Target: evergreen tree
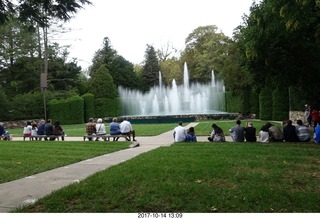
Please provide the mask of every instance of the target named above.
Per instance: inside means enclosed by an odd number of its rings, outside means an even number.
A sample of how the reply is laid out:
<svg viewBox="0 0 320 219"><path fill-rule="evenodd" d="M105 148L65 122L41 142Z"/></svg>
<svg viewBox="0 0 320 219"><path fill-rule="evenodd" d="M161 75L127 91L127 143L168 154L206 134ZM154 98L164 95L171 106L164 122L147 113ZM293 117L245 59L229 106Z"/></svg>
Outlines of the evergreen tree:
<svg viewBox="0 0 320 219"><path fill-rule="evenodd" d="M150 87L154 86L159 84L159 73L160 69L159 62L157 57L156 52L153 46L147 45L147 48L145 54L145 63L143 67L142 75L142 79L146 87L146 90L149 90Z"/></svg>
<svg viewBox="0 0 320 219"><path fill-rule="evenodd" d="M113 81L113 79L105 65L101 65L99 69L94 73L91 80L90 91L95 97L96 99L101 98L107 98L114 99L118 97L118 92L116 87Z"/></svg>

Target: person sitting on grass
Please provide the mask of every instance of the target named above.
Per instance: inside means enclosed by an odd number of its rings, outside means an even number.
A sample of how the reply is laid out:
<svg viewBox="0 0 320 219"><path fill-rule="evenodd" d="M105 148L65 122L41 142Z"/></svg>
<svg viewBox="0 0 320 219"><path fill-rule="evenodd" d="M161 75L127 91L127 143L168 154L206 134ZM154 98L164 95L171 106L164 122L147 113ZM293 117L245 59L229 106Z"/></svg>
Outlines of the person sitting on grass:
<svg viewBox="0 0 320 219"><path fill-rule="evenodd" d="M304 126L302 120L297 120L296 132L300 142L310 142L311 138L308 127L305 124Z"/></svg>
<svg viewBox="0 0 320 219"><path fill-rule="evenodd" d="M135 130L133 130L131 123L128 121L126 117L125 117L121 123L120 124L120 128L121 134L126 135L128 135L127 140L129 141L131 140L130 135L132 135L133 139L133 141L136 141L135 136Z"/></svg>
<svg viewBox="0 0 320 219"><path fill-rule="evenodd" d="M225 136L223 130L215 124L212 124L213 131L212 129L211 136L207 139L211 142L225 142Z"/></svg>
<svg viewBox="0 0 320 219"><path fill-rule="evenodd" d="M275 126L269 122L265 124L268 129L269 135L269 142L283 142L284 138L284 135L278 126Z"/></svg>
<svg viewBox="0 0 320 219"><path fill-rule="evenodd" d="M314 138L315 142L319 144L320 142L320 124L319 124L315 127L314 128Z"/></svg>
<svg viewBox="0 0 320 219"><path fill-rule="evenodd" d="M242 125L241 127L241 121L239 120L236 121L236 126L232 127L229 131L230 131L230 134L234 142L244 142L244 135L245 129Z"/></svg>
<svg viewBox="0 0 320 219"><path fill-rule="evenodd" d="M245 128L245 136L246 142L256 142L256 129L257 128L253 127L253 123L252 122L248 122L246 127Z"/></svg>
<svg viewBox="0 0 320 219"><path fill-rule="evenodd" d="M190 127L188 130L186 137L186 142L197 142L197 139L195 133L194 127Z"/></svg>
<svg viewBox="0 0 320 219"><path fill-rule="evenodd" d="M292 125L292 121L291 120L287 120L286 124L287 124L283 129L284 138L285 142L298 142L299 140L299 138L298 138L295 126Z"/></svg>
<svg viewBox="0 0 320 219"><path fill-rule="evenodd" d="M263 125L261 128L261 129L259 133L259 142L269 142L269 133L268 129L266 125Z"/></svg>
<svg viewBox="0 0 320 219"><path fill-rule="evenodd" d="M113 118L111 123L110 124L110 135L117 135L121 134L120 127L119 123L117 123L117 118ZM115 137L114 136L113 141L118 141L119 137Z"/></svg>
<svg viewBox="0 0 320 219"><path fill-rule="evenodd" d="M182 121L180 121L179 120L178 125L175 129L174 127L173 136L175 142L183 142L187 139L186 138L187 133L184 127L182 127Z"/></svg>

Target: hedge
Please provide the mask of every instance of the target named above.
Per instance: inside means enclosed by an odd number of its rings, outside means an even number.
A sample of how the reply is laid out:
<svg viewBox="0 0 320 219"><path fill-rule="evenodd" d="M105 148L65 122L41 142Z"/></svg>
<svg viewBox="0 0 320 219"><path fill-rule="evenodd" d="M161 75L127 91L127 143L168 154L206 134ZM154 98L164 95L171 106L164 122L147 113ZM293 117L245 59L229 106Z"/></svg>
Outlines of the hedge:
<svg viewBox="0 0 320 219"><path fill-rule="evenodd" d="M81 96L84 100L84 121L87 122L89 121L89 118L95 118L95 102L94 95L90 93L87 93Z"/></svg>
<svg viewBox="0 0 320 219"><path fill-rule="evenodd" d="M122 115L121 114L120 100L118 99L100 98L95 100L95 107L96 117L102 118L105 117L110 117Z"/></svg>
<svg viewBox="0 0 320 219"><path fill-rule="evenodd" d="M260 116L259 116L261 120L272 120L273 111L272 96L272 92L270 88L263 88L260 93L259 98L259 110Z"/></svg>
<svg viewBox="0 0 320 219"><path fill-rule="evenodd" d="M275 90L274 90L272 94L273 106L273 112L272 119L277 121L286 120L289 118L289 99L288 90L286 89L279 90L277 89Z"/></svg>
<svg viewBox="0 0 320 219"><path fill-rule="evenodd" d="M80 124L84 122L84 99L78 96L74 96L64 100L58 100L54 99L48 102L48 116L52 121L53 122L60 121L61 124Z"/></svg>

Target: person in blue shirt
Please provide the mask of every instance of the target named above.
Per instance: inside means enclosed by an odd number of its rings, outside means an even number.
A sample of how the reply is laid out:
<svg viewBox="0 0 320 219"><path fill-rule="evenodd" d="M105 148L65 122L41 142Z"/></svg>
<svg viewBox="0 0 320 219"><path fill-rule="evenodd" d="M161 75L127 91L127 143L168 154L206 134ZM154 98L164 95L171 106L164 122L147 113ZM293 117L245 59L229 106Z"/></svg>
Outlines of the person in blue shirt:
<svg viewBox="0 0 320 219"><path fill-rule="evenodd" d="M319 144L320 142L320 124L318 124L314 129L315 133L314 131L314 138L315 142Z"/></svg>
<svg viewBox="0 0 320 219"><path fill-rule="evenodd" d="M8 131L6 131L3 125L3 123L0 123L0 136L4 137L3 138L3 140L10 140L10 135Z"/></svg>
<svg viewBox="0 0 320 219"><path fill-rule="evenodd" d="M117 135L121 134L120 127L119 123L117 123L117 118L113 118L111 123L110 124L110 135ZM113 139L114 141L118 141L119 137Z"/></svg>

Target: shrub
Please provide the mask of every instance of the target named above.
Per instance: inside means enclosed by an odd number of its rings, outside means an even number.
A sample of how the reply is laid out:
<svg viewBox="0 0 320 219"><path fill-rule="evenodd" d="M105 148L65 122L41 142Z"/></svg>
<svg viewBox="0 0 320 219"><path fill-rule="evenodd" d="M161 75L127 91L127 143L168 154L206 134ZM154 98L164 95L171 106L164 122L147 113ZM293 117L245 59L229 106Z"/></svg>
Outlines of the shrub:
<svg viewBox="0 0 320 219"><path fill-rule="evenodd" d="M259 98L259 106L260 116L259 116L261 120L271 120L273 115L272 112L272 93L271 89L267 88L263 88L260 93Z"/></svg>
<svg viewBox="0 0 320 219"><path fill-rule="evenodd" d="M277 90L274 90L272 94L273 106L273 112L272 119L275 120L281 121L282 120L287 120L289 117L289 100L288 91L285 89L280 90L276 89Z"/></svg>
<svg viewBox="0 0 320 219"><path fill-rule="evenodd" d="M94 95L90 93L86 93L88 94L84 94L82 97L84 100L84 118L85 122L88 122L89 118L94 118L95 116L95 102Z"/></svg>

